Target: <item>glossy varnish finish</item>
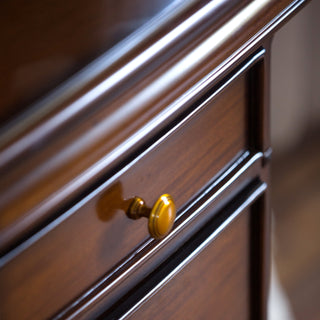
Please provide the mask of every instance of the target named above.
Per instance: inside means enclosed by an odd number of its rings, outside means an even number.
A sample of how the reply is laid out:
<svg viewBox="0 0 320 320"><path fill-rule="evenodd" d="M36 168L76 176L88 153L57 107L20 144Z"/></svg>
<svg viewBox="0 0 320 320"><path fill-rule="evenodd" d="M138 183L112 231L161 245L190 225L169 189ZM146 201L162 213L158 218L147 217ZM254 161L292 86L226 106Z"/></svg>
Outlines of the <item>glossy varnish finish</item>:
<svg viewBox="0 0 320 320"><path fill-rule="evenodd" d="M237 79L213 100L203 103L202 109L153 148L115 180L106 184L96 192L83 204L79 204L64 215L68 217L28 248L4 265L0 273L2 310L3 314L8 318L17 316L17 310L21 310L20 318L40 318L49 316L58 311L66 302L75 299L77 295L102 276L148 237L147 221L143 219L134 221L129 219L125 213L132 198L137 195L143 197L147 204L152 204L163 193L167 192L173 195L178 210L198 193L202 189L224 168L245 151L247 144L246 138L247 126L247 112L248 106L246 94L247 88L246 73Z"/></svg>
<svg viewBox="0 0 320 320"><path fill-rule="evenodd" d="M34 102L88 64L94 59L106 52L111 51L105 55L107 59L100 59L101 64L99 69L111 63L117 65L114 60L125 57L126 62L137 53L137 47L141 50L146 49L153 41L162 37L168 30L165 24L170 23L171 27L180 23L210 1L187 1L161 0L148 1L144 0L106 0L94 0L89 4L85 1L70 1L66 4L62 1L36 1L26 4L20 0L16 0L0 4L0 23L1 29L5 29L4 37L1 38L4 49L0 54L0 60L6 62L3 66L0 81L1 86L7 94L0 97L0 125L29 108L30 103ZM214 7L215 15L212 20L217 21L228 11L241 7L248 1L237 0L218 4ZM110 49L130 35L130 39L110 51ZM208 22L206 17L199 29L204 29ZM85 79L78 78L77 87ZM135 31L142 26L141 31L131 35ZM117 68L113 65L113 71ZM117 55L116 59L112 55Z"/></svg>
<svg viewBox="0 0 320 320"><path fill-rule="evenodd" d="M0 78L1 89L7 94L0 97L0 123L7 121L14 115L27 108L29 104L51 89L58 85L108 49L123 39L170 4L173 0L159 1L153 1L135 0L131 1L121 0L98 0L89 2L85 1L42 1L25 2L20 0L16 0L8 2L1 2L0 7L0 24L2 32L6 30L1 40L3 49L0 54L0 59L3 63Z"/></svg>
<svg viewBox="0 0 320 320"><path fill-rule="evenodd" d="M147 279L145 271L152 272L177 248L184 249L184 242L198 232L209 219L225 224L215 219L214 213L203 210L207 198L220 208L228 203L244 201L238 192L256 183L262 193L267 188L269 147L268 130L268 76L269 56L262 47L269 51L269 35L298 8L305 4L305 0L191 1L178 7L148 30L120 45L117 50L108 52L99 60L42 100L41 96L104 51L110 38L100 44L101 30L106 30L104 20L96 17L103 0L95 0L88 10L86 4L78 2L76 11L70 10L74 3L60 5L59 0L52 9L55 24L45 19L48 15L39 15L43 29L38 29L34 11L30 12L29 38L25 37L23 23L18 23L7 32L4 44L10 49L4 53L8 65L0 81L8 89L1 102L5 106L0 114L2 119L0 147L0 252L0 317L7 319L30 319L100 314L112 306L122 305L121 299L129 289ZM268 278L269 201L267 191L262 200L252 207L257 215L248 210L228 228L202 253L137 310L132 316L155 314L161 316L158 308L171 311L163 318L188 314L194 318L212 316L204 297L212 297L210 305L215 306L218 319L226 309L231 318L239 317L265 319ZM129 220L125 213L134 196L141 196L149 206L163 193L172 193L178 209L178 218L171 234L160 242L150 239L145 220ZM29 74L29 61L49 52L59 55L64 49L76 57L76 64L60 62L52 69L52 62L38 65ZM18 48L28 38L36 46L20 61ZM5 83L15 72L24 79L22 87L10 92L11 82ZM199 294L199 301L187 285L199 272L206 279L205 283L190 283ZM51 35L49 44L38 40L46 31ZM39 103L29 108L28 103L39 98ZM0 6L10 11L12 7L7 2ZM50 12L50 3L46 0L42 5ZM217 282L216 273L222 275L224 281ZM254 167L244 170L246 160ZM181 305L179 294L189 303ZM70 29L74 29L74 38L70 37ZM78 23L80 28L72 28L73 23ZM244 65L240 76L236 71ZM29 17L22 14L22 22ZM223 87L222 91L215 95L216 90ZM178 305L171 303L178 298ZM0 23L9 24L3 18Z"/></svg>
<svg viewBox="0 0 320 320"><path fill-rule="evenodd" d="M266 184L254 179L250 184L236 193L231 201L227 202L225 206L220 207L210 202L207 207L200 206L192 209L199 213L202 218L207 218L206 223L202 224L202 228L196 232L191 232L193 224L189 224L188 233L189 237L184 240L181 247L176 247L175 251L151 273L142 267L143 277L141 282L133 288L129 285L122 295L118 291L118 298L112 308L106 299L104 303L104 310L99 306L95 305L94 311L90 313L80 314L81 319L92 318L96 318L103 313L103 319L118 319L125 314L131 314L140 307L144 303L148 304L148 301L152 301L152 297L158 291L166 288L166 283L170 283L175 276L179 276L180 271L185 267L188 268L188 264L192 264L192 262L203 249L205 252L207 247L219 247L219 241L215 241L223 236L230 227L249 206L260 201L260 197L266 189ZM256 291L255 283L260 282L259 276L259 272L253 276L251 266L258 266L257 259L257 251L250 249L253 242L257 248L261 249L261 243L258 237L254 236L251 231L246 236L251 246L246 249L250 256L248 276L247 286L243 287L243 291L250 293L250 297L246 300L250 305L250 318L255 319L264 319L260 312L255 312L258 310L251 310L251 306L259 300L261 296L260 292ZM250 210L249 229L252 230L259 225L259 221L261 221L263 211ZM200 281L198 276L194 282L189 282L187 290L190 292L192 286L199 287L198 280ZM175 310L163 308L163 312L160 316L171 318L170 312ZM217 261L213 262L213 267L227 262L222 256ZM171 299L180 301L179 297L173 295ZM226 304L221 304L220 311L226 307ZM233 243L227 250L232 251ZM205 291L210 290L204 284ZM167 242L165 247L170 246L170 242ZM228 300L227 305L234 301ZM254 215L256 217L254 221L251 220ZM80 316L78 312L76 319ZM159 257L160 252L155 256ZM252 301L251 292L254 298ZM213 248L210 252L215 252ZM197 296L192 298L197 300ZM204 306L206 301L202 301ZM164 257L163 252L160 256ZM179 309L180 305L176 307Z"/></svg>
<svg viewBox="0 0 320 320"><path fill-rule="evenodd" d="M1 224L12 244L18 238L22 239L34 226L60 214L62 208L73 205L77 200L77 196L88 193L93 184L123 163L133 152L137 152L155 133L159 133L169 123L184 112L200 96L204 94L210 84L223 76L242 61L250 53L258 48L260 40L276 28L295 8L300 6L305 1L268 1L251 1L231 6L224 16L217 15L218 20L210 19L211 15L216 16L217 7L210 3L212 9L205 7L205 14L183 32L178 32L176 38L166 38L165 33L161 33L163 41L151 55L146 45L136 47L135 53L117 61L118 65L109 65L95 75L88 75L89 83L78 87L71 85L57 94L41 102L45 108L40 108L22 121L14 124L3 133L1 144L0 168L2 179L0 188L2 219ZM194 30L205 21L206 31L199 34ZM153 34L148 45L159 39ZM232 1L223 1L227 6ZM184 103L187 96L190 102ZM170 29L172 24L163 29ZM131 60L137 56L139 60ZM195 8L199 9L199 2ZM119 73L114 72L121 69Z"/></svg>
<svg viewBox="0 0 320 320"><path fill-rule="evenodd" d="M257 180L261 167L263 158L261 153L250 156L245 155L234 164L227 173L223 174L202 192L197 199L181 211L175 224L173 229L166 238L159 242L151 241L144 244L142 250L137 250L133 256L123 265L121 270L114 271L111 276L107 276L101 279L98 284L88 290L79 297L74 305L70 305L59 313L62 318L67 317L74 319L87 319L95 318L107 310L132 288L140 282L144 282L145 277L165 259L171 255L176 256L174 251L184 244L187 239L203 226L225 206L229 203L242 205L246 200L242 199L238 199L239 192L247 188L250 183ZM250 189L249 193L250 197L254 193L260 195L267 187L263 185L259 192L255 192L256 188ZM260 251L259 241L255 241L256 244ZM223 219L220 219L220 222L215 222L218 227ZM127 308L121 308L122 312ZM163 265L168 265L165 261ZM260 295L255 295L259 299ZM137 299L135 292L134 297Z"/></svg>
<svg viewBox="0 0 320 320"><path fill-rule="evenodd" d="M143 304L130 316L125 319L209 319L241 319L245 320L250 319L250 258L250 210L246 210L221 233L219 237L210 244L193 260L178 273L156 293Z"/></svg>
<svg viewBox="0 0 320 320"><path fill-rule="evenodd" d="M154 202L161 193L171 192L171 187L165 183L163 178L178 171L187 164L185 171L190 175L195 175L195 169L203 162L208 170L208 176L216 174L229 161L236 155L248 147L248 117L248 84L246 76L241 76L241 81L235 81L222 97L217 97L217 101L211 108L211 101L203 102L210 94L214 95L230 81L251 67L262 57L263 51L259 51L252 59L236 72L234 72L219 86L211 88L202 99L190 106L189 110L180 118L175 120L178 124L194 110L204 108L203 113L196 112L192 118L192 124L199 119L199 124L194 124L192 129L181 136L175 135L169 140L165 140L167 147L162 147L160 153L148 156L154 159L153 167L158 165L161 170L162 174L153 176L153 184L144 180L148 175L149 165L144 165L140 174L135 174L142 183L147 183L151 189L157 185L153 198L145 200ZM55 174L50 174L50 184L34 174L30 173L22 178L14 193L10 190L3 191L1 206L3 211L0 220L0 226L2 230L0 236L1 242L0 249L4 249L5 244L12 244L22 227L25 233L36 222L41 221L48 216L41 207L32 208L38 203L39 199L55 185L61 183L61 179L65 179L65 175ZM190 190L176 191L175 198L183 197L187 199L196 190L206 182L202 177L195 177L189 186ZM11 180L19 177L21 173L18 169L7 174L7 177L2 180L4 184L10 183ZM211 148L217 148L219 144L225 153L230 155L227 162L219 155L216 159L217 151ZM62 158L63 154L53 156L49 163L44 164L44 169L51 165L58 158ZM29 184L31 181L36 189L24 189L24 183ZM78 166L72 162L68 165L69 171L75 170ZM230 115L226 116L223 112L229 112L229 107L221 100L228 100L227 104L232 108ZM83 152L82 156L85 161L90 160L90 155ZM41 156L34 155L33 160L42 161ZM19 197L20 202L11 202L12 197ZM259 109L259 105L254 105L255 109ZM42 170L43 174L48 175L45 170ZM220 127L214 127L216 122ZM130 193L128 197L136 196ZM186 164L187 157L190 163ZM132 191L132 186L127 188ZM206 121L212 118L212 122ZM238 146L233 145L238 142ZM210 166L215 162L215 166ZM196 142L195 146L191 145ZM233 150L234 146L237 150Z"/></svg>

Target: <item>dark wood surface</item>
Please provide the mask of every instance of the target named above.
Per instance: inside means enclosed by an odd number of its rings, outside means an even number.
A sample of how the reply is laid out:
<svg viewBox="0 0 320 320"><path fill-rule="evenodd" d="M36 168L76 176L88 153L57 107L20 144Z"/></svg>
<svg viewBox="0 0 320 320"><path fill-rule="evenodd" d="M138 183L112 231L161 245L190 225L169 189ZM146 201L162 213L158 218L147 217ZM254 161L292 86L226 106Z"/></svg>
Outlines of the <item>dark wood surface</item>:
<svg viewBox="0 0 320 320"><path fill-rule="evenodd" d="M0 276L2 308L3 315L9 319L11 314L17 316L17 310L25 310L18 317L42 318L58 311L66 301L70 301L96 281L148 237L147 219L135 221L128 219L125 212L133 196L141 196L151 206L162 193L169 193L173 195L178 210L210 182L215 175L225 168L245 151L247 144L246 138L247 124L246 76L242 75L212 101L207 101L201 110L129 168L121 175L92 194L84 204L79 204L66 215L66 220L47 232L43 237L3 266Z"/></svg>
<svg viewBox="0 0 320 320"><path fill-rule="evenodd" d="M1 92L5 93L0 95L0 124L3 124L22 111L28 108L30 104L55 87L96 58L129 35L159 13L174 1L170 0L163 1L127 0L111 0L81 1L39 1L26 2L22 0L16 0L8 2L1 2L0 7L1 49L0 58L2 65L0 80Z"/></svg>
<svg viewBox="0 0 320 320"><path fill-rule="evenodd" d="M149 241L131 255L120 268L116 268L102 278L85 292L77 298L75 305L68 306L59 312L59 316L64 317L85 319L92 318L96 318L103 313L119 300L124 295L136 285L140 282L144 282L145 277L156 268L166 259L173 255L175 250L179 250L190 237L202 227L224 207L231 203L240 206L246 201L238 196L244 189L249 189L249 197L254 193L257 187L249 188L257 179L261 170L263 159L262 153L245 157L234 166L227 175L223 175L212 183L208 188L203 190L199 197L186 207L180 212L173 229L168 236L160 241ZM261 250L259 241L255 241L259 251ZM266 188L264 186L259 193L264 192ZM220 218L220 223L215 223L218 227L222 221ZM257 275L260 279L260 270Z"/></svg>
<svg viewBox="0 0 320 320"><path fill-rule="evenodd" d="M182 121L192 113L192 117L188 121L190 128L190 134L187 123L178 131L187 130L189 132L178 133L168 140L160 143L162 150L149 155L148 164L144 164L134 176L138 177L138 185L148 184L150 190L157 191L152 197L144 199L149 203L153 203L161 193L172 192L176 195L178 207L186 200L180 202L180 198L188 199L196 190L207 182L206 178L198 176L197 168L203 165L203 172L207 171L206 176L211 178L226 165L229 161L249 147L257 147L249 142L249 135L255 135L260 129L258 120L252 121L254 114L259 113L263 105L258 103L252 104L249 100L248 96L254 95L255 88L251 88L250 82L254 82L256 86L262 83L259 78L254 78L255 73L253 65L262 58L263 51L260 51L238 70L234 72L219 85L212 88L182 116L175 121L171 127ZM42 173L44 177L30 173L21 178L19 185L15 185L15 190L9 189L3 192L1 196L2 213L0 220L1 233L0 238L0 249L4 250L6 246L14 244L36 225L42 222L49 217L49 213L44 212L38 205L44 194L52 192L56 185L62 183L68 173L78 167L71 161L68 166L68 171L53 171L48 178L46 170L51 163L44 163ZM4 186L22 175L18 169L8 173L2 180ZM136 188L122 183L114 188L125 188L123 195L125 200L136 195L131 192ZM225 87L226 81L230 81L239 75L241 80L237 80L220 96L214 96ZM178 190L171 190L177 179L182 180L185 187ZM161 169L161 175L149 172L146 168L150 168L151 161L153 166ZM42 155L32 157L32 165L37 162L41 167ZM164 181L168 176L172 176L172 181L167 185ZM241 74L251 67L250 76ZM35 186L31 189L26 188L31 182ZM20 198L19 202L11 201L12 198ZM54 165L56 156L49 161ZM91 158L86 154L82 154L85 159ZM204 101L215 98L216 102ZM182 172L177 176L177 172L183 168ZM136 166L131 172L138 170ZM157 186L157 190L154 190L152 186ZM199 113L198 109L205 109ZM189 163L184 160L189 158ZM59 159L63 155L57 155ZM108 180L108 176L103 179Z"/></svg>
<svg viewBox="0 0 320 320"><path fill-rule="evenodd" d="M167 283L154 295L138 308L128 319L216 319L250 319L250 313L250 210L246 210L222 232L220 236L216 239L206 248L192 261L186 266Z"/></svg>
<svg viewBox="0 0 320 320"><path fill-rule="evenodd" d="M260 229L259 225L263 218L263 212L254 205L260 203L261 198L259 198L266 189L266 184L260 182L254 179L248 184L234 195L231 201L225 203L225 205L220 206L214 201L209 203L205 207L200 204L190 210L195 210L195 212L202 212L197 217L207 218L200 229L194 230L195 226L199 225L199 220L195 223L188 224L186 232L188 236L165 261L155 266L157 268L151 272L144 272L144 276L134 288L128 286L126 291L119 294L118 299L114 301L115 305L108 307L108 300L104 301L104 310L99 306L95 305L94 311L90 314L91 318L97 318L99 315L99 308L103 319L110 319L119 318L125 314L131 314L140 307L142 303L147 303L152 296L167 283L171 281L172 276L179 276L179 270L188 265L199 251L203 249L222 235L242 212L252 204L254 204L250 221L250 230ZM255 319L263 319L259 308L252 308L262 297L261 292L257 290L256 285L260 280L262 273L261 265L256 262L261 251L261 238L254 233L250 231L250 247L247 249L250 253L253 262L248 273L250 278L247 284L251 288L242 288L250 291L250 316ZM86 318L80 315L81 320ZM159 258L159 253L154 256ZM167 242L165 248L171 242ZM173 301L176 297L172 296ZM147 271L142 267L143 271Z"/></svg>
<svg viewBox="0 0 320 320"><path fill-rule="evenodd" d="M1 3L1 16L2 44L5 49L1 51L1 59L4 63L1 76L1 86L6 94L1 96L1 120L2 124L13 116L28 108L30 104L49 91L53 89L93 60L129 35L139 27L145 25L150 19L159 14L162 10L171 6L165 13L171 17L167 18L173 27L193 13L206 5L210 1L186 1L183 5L172 0L160 1L151 1L139 0L129 1L125 0L115 1L95 0L89 5L84 1L69 1L67 5L61 1L35 1L31 4L18 0ZM212 14L211 24L232 11L238 11L246 5L250 4L250 0L238 1L225 1L214 6ZM157 25L158 29L148 33L154 37L163 35L166 20L162 15L162 18L154 19L153 24ZM272 5L273 10L272 14L277 14L291 3L304 2L286 0ZM131 41L137 44L138 38ZM147 39L143 39L144 45ZM171 16L172 11L176 13ZM152 23L149 27L153 29Z"/></svg>
<svg viewBox="0 0 320 320"><path fill-rule="evenodd" d="M172 0L158 1L135 0L131 1L125 0L116 1L96 0L89 4L85 1L69 1L67 5L62 1L34 1L30 5L21 0L16 0L9 3L1 3L0 10L2 35L1 39L4 49L0 54L0 58L3 63L0 79L1 86L6 94L0 97L0 124L3 125L30 108L31 105L36 105L38 100L87 66L99 56L98 66L99 74L102 69L111 64L114 72L122 57L127 62L136 54L137 48L144 50L149 46L151 42L164 36L168 31L168 25L173 28L205 5L211 1L176 1ZM216 14L212 20L217 21L227 12L234 8L240 7L249 1L236 0L223 3L216 5L214 9ZM90 78L86 72L86 80L76 76L76 87ZM205 24L197 32L202 31L209 21L201 21Z"/></svg>
<svg viewBox="0 0 320 320"><path fill-rule="evenodd" d="M136 131L133 127L140 123L145 130L138 133L143 136L149 129L148 122L156 120L160 112L153 110L152 105L164 102L167 95L159 96L157 88L150 87L150 82L157 82L163 73L167 71L171 61L163 65L164 70L150 75L148 69L144 69L142 83L134 83L134 88L126 88L126 92L117 89L98 105L89 107L90 101L85 98L85 108L89 113L83 114L65 128L66 132L56 132L47 141L45 131L50 131L52 127L63 125L69 116L69 106L76 100L68 99L67 105L63 104L53 110L55 111L59 109L65 114L57 117L50 113L44 117L52 124L41 118L41 132L31 125L33 133L29 135L26 131L16 141L18 145L13 140L9 143L6 138L10 139L10 130L2 135L3 148L0 157L0 170L2 178L0 186L0 196L1 210L6 217L10 216L9 221L4 218L0 224L4 228L13 221L26 225L34 223L36 219L45 220L49 216L56 213L62 205L74 201L75 195L88 190L92 184L112 170L119 161L114 161L130 143L130 141L121 141L127 131L129 140ZM33 112L31 121L28 117L13 127L13 131L18 131L22 124L27 124L37 118L37 112ZM122 93L122 96L115 100L116 104L126 104L125 110L119 107L113 108L108 98ZM98 86L102 79L94 79L94 87L84 89L77 93L77 97ZM145 144L145 140L138 139L130 146L136 148ZM147 98L149 106L140 114L145 98ZM187 109L192 102L182 104L181 109ZM14 235L19 232L19 227L12 226ZM116 71L119 67L112 66L108 74ZM105 149L111 142L111 154ZM21 147L26 150L22 153L15 154ZM160 120L156 130L163 129ZM84 79L90 78L89 74L83 74ZM73 104L76 113L81 110ZM49 104L56 99L52 99L44 104ZM18 203L13 200L17 198L22 200ZM27 215L29 219L24 219L21 215ZM64 95L60 93L59 100L61 100ZM125 63L130 61L126 56ZM61 188L65 190L62 192L57 190ZM221 17L220 13L214 20ZM74 91L68 87L68 92ZM152 100L157 95L157 101ZM166 112L162 118L167 118ZM144 79L148 75L152 78ZM145 44L142 50L146 50ZM70 198L70 192L74 195ZM159 68L158 62L156 68ZM122 125L118 126L120 121ZM102 119L106 120L101 123Z"/></svg>
<svg viewBox="0 0 320 320"><path fill-rule="evenodd" d="M96 0L89 6L85 2L56 3L35 1L28 7L23 1L15 0L14 4L4 3L0 5L4 35L0 40L5 48L0 55L5 67L0 77L0 84L5 92L0 99L0 212L0 317L6 319L39 319L82 315L92 318L98 308L107 308L107 297L117 300L129 287L120 283L132 285L144 279L143 271L156 268L167 255L200 228L209 217L197 218L193 216L214 190L214 206L225 206L242 189L253 183L268 182L268 159L270 154L268 134L268 94L269 38L276 28L307 1L301 0L239 1L188 1L160 18L153 24L112 51L110 47L128 34L109 29L115 20L129 19L133 16L150 18L171 1L144 7L145 1L137 0L135 6L127 1L113 2L119 15L108 19L100 12L106 1ZM190 306L190 315L201 305L199 312L209 313L204 297L209 290L218 311L230 301L234 301L234 308L225 309L232 315L255 316L264 320L268 283L268 192L253 210L262 214L261 220L253 222L248 212L209 249L210 254L202 254L151 300L157 297L171 310L165 290L175 295L191 293L183 288L199 271L212 285L195 284L201 302ZM173 232L164 241L154 242L147 235L147 220L130 221L124 213L133 196L139 195L151 205L161 193L171 193L178 206L178 218ZM140 312L157 312L157 305L147 303ZM103 56L86 69L81 69L103 52ZM111 286L108 276L114 276L119 289ZM216 282L215 273L221 273L226 281ZM163 248L163 252L152 262L151 257ZM188 207L196 198L198 202L193 209ZM224 294L216 296L216 289Z"/></svg>
<svg viewBox="0 0 320 320"><path fill-rule="evenodd" d="M212 85L245 59L249 53L254 52L260 45L259 41L281 23L293 9L292 5L299 7L304 1L237 2L225 1L222 9L218 6L205 7L205 14L198 19L176 37L174 42L165 42L151 56L145 57L148 47L156 41L163 38L168 30L199 10L199 3L189 9L168 25L163 25L160 34L152 34L147 43L137 45L129 55L118 59L116 64L105 66L93 75L83 74L83 79L91 79L86 85L69 85L61 91L41 102L45 108L39 107L23 119L3 128L1 139L0 170L2 178L0 188L0 200L3 219L2 226L3 230L8 227L12 235L19 235L21 240L21 225L30 227L39 222L43 223L62 213L65 207L70 207L91 190L93 185L99 183L125 163L133 152L137 152L157 133L182 113ZM141 57L141 65L137 62L135 72L128 71L128 63L136 57ZM120 69L119 78L114 79L115 71ZM181 102L188 96L188 103ZM206 30L197 28L201 24ZM224 27L229 32L223 33Z"/></svg>

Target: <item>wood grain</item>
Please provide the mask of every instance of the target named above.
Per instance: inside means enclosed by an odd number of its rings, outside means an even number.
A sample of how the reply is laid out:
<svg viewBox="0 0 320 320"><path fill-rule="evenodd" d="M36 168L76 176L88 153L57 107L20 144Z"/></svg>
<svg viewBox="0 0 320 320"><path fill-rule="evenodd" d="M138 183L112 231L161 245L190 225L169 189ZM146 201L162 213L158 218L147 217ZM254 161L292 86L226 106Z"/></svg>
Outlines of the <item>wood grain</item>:
<svg viewBox="0 0 320 320"><path fill-rule="evenodd" d="M184 112L210 87L243 61L260 46L260 40L274 30L287 16L304 3L304 1L277 1L248 1L244 2L222 1L228 10L216 15L217 8L213 8L177 37L174 42L168 42L152 55L147 55L147 48L159 40L166 37L168 31L200 10L199 3L191 10L181 15L175 23L171 21L156 37L154 33L144 45L131 51L130 55L117 61L116 65L109 66L92 76L86 85L67 86L63 94L60 92L42 101L43 105L21 119L2 131L0 162L1 172L0 198L2 226L9 229L5 239L10 239L12 248L15 235L21 241L35 228L62 213L63 208L73 206L81 196L89 193L93 185L97 185L102 178L124 165L133 152L137 152L157 134ZM135 72L123 72L117 81L113 81L116 70L127 70L136 57L141 57L142 64L135 64ZM187 97L188 103L181 103ZM205 29L197 28L201 24ZM144 55L150 57L144 61Z"/></svg>
<svg viewBox="0 0 320 320"><path fill-rule="evenodd" d="M180 212L242 154L250 150L261 157L269 149L268 130L268 75L269 55L262 61L262 44L269 50L269 37L287 19L305 4L308 0L257 0L193 1L187 2L142 32L141 36L122 44L112 53L108 48L131 32L126 28L118 32L107 28L118 20L134 17L150 18L169 2L155 2L140 0L133 2L96 0L91 3L36 0L29 4L22 0L0 3L0 29L5 35L0 39L3 49L0 53L4 68L0 76L0 84L5 93L0 96L0 212L0 319L40 319L52 317L63 310L73 312L72 307L92 289L117 271L121 275L126 261L138 254L147 256L151 249L145 220L131 221L123 214L134 195L142 196L150 206L161 193L171 193ZM160 304L144 304L138 312L162 316L160 312L168 308L169 314L193 316L200 312L204 318L214 310L218 318L265 317L268 277L268 197L253 208L264 215L256 228L257 220L250 220L248 211L229 231L218 238L208 252L199 256L151 299L159 298ZM233 192L255 180L268 181L268 162L259 163L250 175L227 182ZM232 76L232 72L250 59L250 71L242 75L212 100L206 101L202 109L194 113L195 108ZM107 2L113 5L118 15L113 15L109 6L106 15L101 9ZM192 282L199 271L206 282ZM103 53L102 57L85 69L81 68ZM227 202L232 195L224 193L221 203ZM198 224L186 230L197 233ZM178 305L169 296L178 298ZM182 304L180 298L189 303Z"/></svg>
<svg viewBox="0 0 320 320"><path fill-rule="evenodd" d="M2 314L9 319L13 317L38 319L49 316L58 311L66 302L70 301L105 274L115 265L148 237L146 218L135 221L127 218L125 211L132 198L137 195L143 197L148 204L152 204L160 194L167 192L173 196L178 210L189 201L229 164L246 149L247 114L246 77L243 75L212 101L208 101L200 112L194 114L191 118L165 139L159 143L121 175L111 182L107 182L86 201L77 205L65 214L66 219L50 230L45 235L2 267L0 273Z"/></svg>
<svg viewBox="0 0 320 320"><path fill-rule="evenodd" d="M247 200L238 196L243 190L250 189L249 194L250 197L256 188L251 185L256 181L261 169L263 157L261 153L246 157L241 161L226 175L221 177L206 188L192 204L187 206L180 214L171 233L165 238L160 241L153 241L149 242L126 262L121 269L113 272L111 276L106 276L100 280L80 296L77 299L74 304L68 306L59 312L59 317L67 317L71 319L86 319L96 318L114 305L126 293L135 286L144 281L145 277L162 263L164 259L168 259L180 247L184 245L187 240L204 226L223 208L229 204L242 204ZM256 240L257 247L261 248ZM235 175L237 178L235 182Z"/></svg>
<svg viewBox="0 0 320 320"><path fill-rule="evenodd" d="M167 283L132 315L126 319L154 319L158 320L165 319L222 319L250 319L250 272L250 210L246 210L222 232L223 233L172 279Z"/></svg>

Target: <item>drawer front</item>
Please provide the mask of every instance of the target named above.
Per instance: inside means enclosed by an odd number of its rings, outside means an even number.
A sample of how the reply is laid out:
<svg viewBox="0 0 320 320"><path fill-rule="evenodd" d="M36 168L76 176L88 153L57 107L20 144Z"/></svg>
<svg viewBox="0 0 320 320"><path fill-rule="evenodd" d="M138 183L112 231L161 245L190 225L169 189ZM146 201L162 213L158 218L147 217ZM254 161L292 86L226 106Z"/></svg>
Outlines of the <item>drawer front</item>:
<svg viewBox="0 0 320 320"><path fill-rule="evenodd" d="M143 279L133 287L118 295L118 299L111 305L104 301L90 313L89 309L80 319L90 318L109 319L256 319L264 319L265 310L262 301L265 301L266 282L268 271L264 263L268 258L266 236L269 227L268 210L265 204L267 196L266 190L267 184L255 179L239 192L220 210L216 210L216 205L210 203L204 208L202 206L192 209L196 211L200 209L204 215L211 217L196 231L155 268L150 272L146 272Z"/></svg>
<svg viewBox="0 0 320 320"><path fill-rule="evenodd" d="M209 99L204 102L156 143L125 168L54 222L49 225L2 260L3 265L0 271L1 290L0 295L2 315L7 319L14 318L45 318L54 314L88 288L96 281L107 274L126 257L134 255L137 247L149 239L146 218L134 221L127 218L125 211L133 196L140 196L150 205L163 193L169 193L173 196L178 210L210 182L220 172L235 160L247 148L248 110L246 73L235 80L213 100Z"/></svg>
<svg viewBox="0 0 320 320"><path fill-rule="evenodd" d="M221 320L226 319L241 319L246 320L250 318L250 212L248 208L234 221L226 228L218 238L209 245L192 261L186 266L171 280L145 303L126 319L153 319L157 320L172 319L217 319Z"/></svg>

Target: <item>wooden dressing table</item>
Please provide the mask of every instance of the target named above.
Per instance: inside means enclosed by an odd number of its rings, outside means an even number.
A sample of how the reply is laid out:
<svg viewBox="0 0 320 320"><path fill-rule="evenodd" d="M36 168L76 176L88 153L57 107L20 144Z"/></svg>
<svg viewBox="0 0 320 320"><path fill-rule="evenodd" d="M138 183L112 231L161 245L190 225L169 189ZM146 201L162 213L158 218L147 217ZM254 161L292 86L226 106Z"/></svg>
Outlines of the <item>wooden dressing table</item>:
<svg viewBox="0 0 320 320"><path fill-rule="evenodd" d="M96 319L265 319L269 277L269 162L271 154L269 135L269 76L270 42L273 33L308 1L300 0L126 1L30 1L16 0L0 4L2 39L2 59L0 111L0 253L0 319ZM138 201L135 215L130 215L135 196L144 199Z"/></svg>

